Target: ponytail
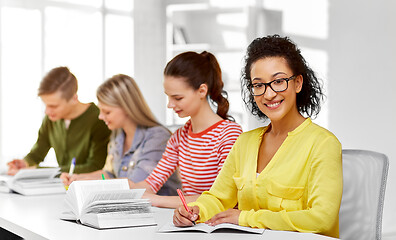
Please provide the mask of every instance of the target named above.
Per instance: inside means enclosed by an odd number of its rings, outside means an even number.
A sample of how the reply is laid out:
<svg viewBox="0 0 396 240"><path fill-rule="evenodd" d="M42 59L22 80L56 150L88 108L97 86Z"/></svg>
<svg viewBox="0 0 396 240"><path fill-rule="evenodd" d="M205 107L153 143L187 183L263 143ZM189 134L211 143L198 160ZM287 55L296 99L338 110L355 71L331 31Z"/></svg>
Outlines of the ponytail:
<svg viewBox="0 0 396 240"><path fill-rule="evenodd" d="M217 114L224 119L234 119L227 114L229 109L229 103L227 99L227 91L223 90L224 84L222 80L222 76L221 69L215 56L208 52L204 51L200 54L208 59L211 67L209 78L207 82L213 84L209 87L210 93L209 91L209 96L212 101L217 107Z"/></svg>
<svg viewBox="0 0 396 240"><path fill-rule="evenodd" d="M211 52L204 51L199 54L195 52L185 52L178 55L171 60L166 66L164 71L164 75L169 76L181 77L185 78L186 83L190 85L195 90L199 88L202 84L206 84L208 87L208 96L213 104L218 108L216 112L221 118L235 121L232 117L228 115L229 105L227 98L227 92L223 90L224 84L222 80L222 76L221 69L216 58Z"/></svg>

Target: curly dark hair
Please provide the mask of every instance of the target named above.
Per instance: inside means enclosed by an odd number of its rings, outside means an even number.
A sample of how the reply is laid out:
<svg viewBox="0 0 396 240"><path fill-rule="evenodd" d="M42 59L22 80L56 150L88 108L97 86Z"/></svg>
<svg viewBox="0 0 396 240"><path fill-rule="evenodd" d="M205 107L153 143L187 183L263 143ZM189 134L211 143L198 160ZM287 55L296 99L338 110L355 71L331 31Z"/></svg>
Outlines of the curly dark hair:
<svg viewBox="0 0 396 240"><path fill-rule="evenodd" d="M313 70L309 67L297 46L287 37L281 37L278 35L271 35L261 38L257 38L249 45L244 59L245 61L245 65L242 70L241 80L242 90L242 97L245 104L251 113L261 119L265 120L268 118L258 107L250 91L251 83L251 66L258 60L270 57L281 57L285 59L289 67L295 76L302 75L303 79L303 85L301 90L297 95L296 99L298 111L302 114L304 114L309 117L316 117L320 110L320 103L324 96L320 83Z"/></svg>

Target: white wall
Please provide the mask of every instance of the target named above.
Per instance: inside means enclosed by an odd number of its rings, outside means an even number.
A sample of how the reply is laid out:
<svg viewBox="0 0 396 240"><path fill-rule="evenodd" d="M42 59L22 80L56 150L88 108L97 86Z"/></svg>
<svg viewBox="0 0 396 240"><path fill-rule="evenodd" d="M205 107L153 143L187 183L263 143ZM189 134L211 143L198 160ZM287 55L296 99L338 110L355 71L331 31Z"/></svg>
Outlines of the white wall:
<svg viewBox="0 0 396 240"><path fill-rule="evenodd" d="M396 2L383 0L367 0L363 2L358 0L334 0L330 2L328 51L329 55L329 128L340 140L344 148L352 148L367 149L385 153L389 157L390 165L386 195L383 224L383 231L385 235L396 231L396 195L394 190L396 186L396 141L394 137L396 133L396 51Z"/></svg>
<svg viewBox="0 0 396 240"><path fill-rule="evenodd" d="M135 51L134 62L134 66L135 72L134 77L151 109L156 117L160 120L161 123L165 123L166 96L163 90L163 70L166 64L166 19L165 6L162 0L145 0L143 1L135 1L134 10L134 47Z"/></svg>

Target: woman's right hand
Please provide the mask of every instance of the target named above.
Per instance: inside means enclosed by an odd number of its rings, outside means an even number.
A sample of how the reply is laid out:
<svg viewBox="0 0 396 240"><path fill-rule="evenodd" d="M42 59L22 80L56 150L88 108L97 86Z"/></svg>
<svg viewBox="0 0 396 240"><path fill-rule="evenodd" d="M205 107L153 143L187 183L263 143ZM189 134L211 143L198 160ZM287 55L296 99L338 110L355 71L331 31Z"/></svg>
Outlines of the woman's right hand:
<svg viewBox="0 0 396 240"><path fill-rule="evenodd" d="M65 185L69 186L73 181L80 180L90 180L99 179L98 177L92 176L88 173L89 174L72 174L71 176L67 173L62 173L60 177L63 181Z"/></svg>
<svg viewBox="0 0 396 240"><path fill-rule="evenodd" d="M185 209L183 205L181 205L175 209L173 219L173 224L178 227L191 226L193 226L195 221L198 220L199 215L199 211L200 211L198 206L189 207L190 211L189 213L186 209Z"/></svg>
<svg viewBox="0 0 396 240"><path fill-rule="evenodd" d="M70 177L68 173L64 172L62 172L60 176L60 179L64 182L62 183L66 186L69 186L69 181Z"/></svg>

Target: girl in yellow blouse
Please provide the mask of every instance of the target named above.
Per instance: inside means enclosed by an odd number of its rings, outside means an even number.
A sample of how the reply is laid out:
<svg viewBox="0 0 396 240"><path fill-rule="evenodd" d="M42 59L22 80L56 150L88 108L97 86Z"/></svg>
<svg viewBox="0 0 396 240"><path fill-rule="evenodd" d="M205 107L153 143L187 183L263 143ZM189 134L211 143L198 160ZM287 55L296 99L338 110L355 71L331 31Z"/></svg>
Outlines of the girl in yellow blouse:
<svg viewBox="0 0 396 240"><path fill-rule="evenodd" d="M333 237L339 237L338 215L342 194L342 177L341 144L331 132L313 123L309 117L318 115L323 96L320 84L313 71L308 66L296 45L288 38L276 35L255 39L248 47L242 76L243 98L248 108L253 114L264 120L270 119L270 125L241 134L235 143L211 189L205 192L194 202L189 204L190 212L186 211L182 205L175 210L173 221L176 226L191 226L193 221L204 222L210 225L216 225L224 222L259 228L318 233Z"/></svg>

